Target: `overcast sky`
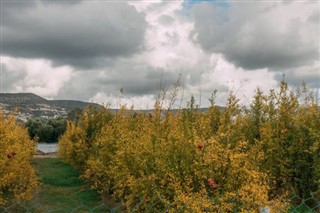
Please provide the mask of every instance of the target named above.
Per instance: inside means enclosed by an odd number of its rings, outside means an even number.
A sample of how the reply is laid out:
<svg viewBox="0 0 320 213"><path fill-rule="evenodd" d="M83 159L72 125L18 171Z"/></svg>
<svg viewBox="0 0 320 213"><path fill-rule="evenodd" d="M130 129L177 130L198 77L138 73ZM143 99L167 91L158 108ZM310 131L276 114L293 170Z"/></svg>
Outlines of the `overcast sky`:
<svg viewBox="0 0 320 213"><path fill-rule="evenodd" d="M200 0L168 1L123 1L39 0L35 1L25 0L1 0L1 92L31 92L49 99L69 99L111 104L111 108L122 104L133 105L138 109L152 108L161 83L169 88L181 76L180 92L176 106L179 107L182 99L183 107L192 93L203 108L209 105L208 99L214 90L218 90L217 105L225 105L227 95L230 90L236 91L242 103L249 103L257 86L264 91L277 87L283 76L293 89L305 81L310 88L320 92L320 22L319 10L320 4L318 0L293 1L286 0L270 1L204 1Z"/></svg>

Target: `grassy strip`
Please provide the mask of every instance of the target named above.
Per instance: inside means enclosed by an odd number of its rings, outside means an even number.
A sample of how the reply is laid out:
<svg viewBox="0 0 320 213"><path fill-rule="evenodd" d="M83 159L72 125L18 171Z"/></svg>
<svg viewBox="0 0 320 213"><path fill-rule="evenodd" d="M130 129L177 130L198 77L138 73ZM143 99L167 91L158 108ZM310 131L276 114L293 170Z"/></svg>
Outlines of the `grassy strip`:
<svg viewBox="0 0 320 213"><path fill-rule="evenodd" d="M99 194L95 190L91 190L89 185L82 181L79 177L78 171L68 164L64 163L61 159L55 158L39 158L37 159L33 159L33 166L35 167L39 180L40 184L36 192L33 200L21 203L19 202L14 202L5 207L0 207L0 212L32 212L36 213L49 212L63 213L76 212L120 212L119 208L116 203L108 202L103 202Z"/></svg>

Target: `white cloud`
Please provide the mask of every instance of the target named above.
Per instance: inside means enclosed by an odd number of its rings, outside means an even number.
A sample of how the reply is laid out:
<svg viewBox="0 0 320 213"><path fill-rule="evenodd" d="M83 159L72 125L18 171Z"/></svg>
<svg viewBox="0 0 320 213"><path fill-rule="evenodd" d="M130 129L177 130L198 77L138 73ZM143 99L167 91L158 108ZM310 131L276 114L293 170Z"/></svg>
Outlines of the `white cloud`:
<svg viewBox="0 0 320 213"><path fill-rule="evenodd" d="M32 92L44 97L49 98L55 97L62 86L70 80L73 71L71 67L66 66L58 67L52 67L51 62L43 59L39 59L29 60L9 57L5 57L1 56L1 62L6 68L8 79L12 75L16 75L17 73L22 77L16 80L11 86L11 92ZM3 81L7 81L4 77Z"/></svg>
<svg viewBox="0 0 320 213"><path fill-rule="evenodd" d="M93 102L103 104L101 105L107 106L110 108L119 108L122 106L126 106L127 108L134 107L134 109L141 109L143 110L148 109L152 109L154 106L155 97L154 95L150 95L134 96L127 97L120 93L114 95L106 94L102 92L97 92L92 99Z"/></svg>

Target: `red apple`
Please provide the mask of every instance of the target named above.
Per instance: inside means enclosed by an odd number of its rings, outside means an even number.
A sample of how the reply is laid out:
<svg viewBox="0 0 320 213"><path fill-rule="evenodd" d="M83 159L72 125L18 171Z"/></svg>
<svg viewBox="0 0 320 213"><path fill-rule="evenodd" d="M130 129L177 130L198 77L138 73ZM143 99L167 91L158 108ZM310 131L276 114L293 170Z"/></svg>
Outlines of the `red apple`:
<svg viewBox="0 0 320 213"><path fill-rule="evenodd" d="M204 147L204 143L200 142L199 144L198 142L198 147L199 149L203 149Z"/></svg>
<svg viewBox="0 0 320 213"><path fill-rule="evenodd" d="M13 157L11 153L10 152L7 156L7 158L11 159Z"/></svg>
<svg viewBox="0 0 320 213"><path fill-rule="evenodd" d="M16 155L16 153L17 152L13 151L11 153L12 156Z"/></svg>
<svg viewBox="0 0 320 213"><path fill-rule="evenodd" d="M209 184L212 189L216 189L217 187L217 185L213 179L209 178L208 181Z"/></svg>

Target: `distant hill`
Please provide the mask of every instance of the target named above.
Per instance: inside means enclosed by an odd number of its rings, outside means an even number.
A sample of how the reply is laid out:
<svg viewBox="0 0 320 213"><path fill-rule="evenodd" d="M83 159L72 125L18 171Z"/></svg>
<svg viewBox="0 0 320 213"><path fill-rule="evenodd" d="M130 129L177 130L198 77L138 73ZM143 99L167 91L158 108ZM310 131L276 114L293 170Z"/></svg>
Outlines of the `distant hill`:
<svg viewBox="0 0 320 213"><path fill-rule="evenodd" d="M45 117L49 118L62 117L66 117L69 112L74 109L77 108L83 109L84 108L91 105L99 108L103 106L97 104L79 101L69 100L48 100L41 97L32 93L0 93L0 109L4 110L5 114L11 113L16 111L18 119L22 121L26 121L29 117Z"/></svg>
<svg viewBox="0 0 320 213"><path fill-rule="evenodd" d="M24 122L33 117L53 118L62 117L67 117L68 113L73 110L77 108L82 109L88 106L93 106L99 108L104 107L98 104L74 100L48 100L32 93L0 93L0 110L4 111L6 115L7 114L17 113L17 119ZM147 113L151 114L153 110L149 109L150 110L135 110L135 112L140 113ZM115 113L119 110L115 109L109 109L110 113ZM209 108L200 108L199 110L203 112L207 111ZM225 108L217 106L221 111ZM173 113L177 111L177 109L172 109ZM164 115L166 111L164 108L163 115Z"/></svg>
<svg viewBox="0 0 320 213"><path fill-rule="evenodd" d="M82 109L90 105L98 107L102 107L103 106L93 103L84 102L75 100L53 100L49 102L51 103L51 104L58 107L62 107L70 111L76 108L80 108Z"/></svg>

